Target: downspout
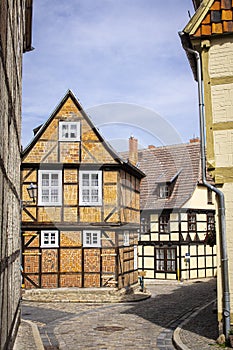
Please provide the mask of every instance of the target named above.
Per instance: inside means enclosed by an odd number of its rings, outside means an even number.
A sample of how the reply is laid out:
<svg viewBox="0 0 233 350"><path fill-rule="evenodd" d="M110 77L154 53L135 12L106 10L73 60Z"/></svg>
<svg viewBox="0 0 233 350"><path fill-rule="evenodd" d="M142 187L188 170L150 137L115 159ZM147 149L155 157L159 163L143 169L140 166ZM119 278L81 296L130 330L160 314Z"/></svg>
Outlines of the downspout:
<svg viewBox="0 0 233 350"><path fill-rule="evenodd" d="M201 155L202 181L204 185L212 191L216 193L218 200L219 223L220 235L220 245L221 257L222 277L223 299L223 328L226 339L228 339L230 328L230 299L229 284L228 261L226 235L225 208L225 201L223 192L218 189L207 182L206 177L206 166L205 143L205 118L204 101L204 97L202 81L202 75L201 58L199 52L188 47L184 44L184 49L195 56L197 67L198 98L199 106L199 117L200 133ZM184 43L182 38L185 34L182 32L179 34L183 45Z"/></svg>

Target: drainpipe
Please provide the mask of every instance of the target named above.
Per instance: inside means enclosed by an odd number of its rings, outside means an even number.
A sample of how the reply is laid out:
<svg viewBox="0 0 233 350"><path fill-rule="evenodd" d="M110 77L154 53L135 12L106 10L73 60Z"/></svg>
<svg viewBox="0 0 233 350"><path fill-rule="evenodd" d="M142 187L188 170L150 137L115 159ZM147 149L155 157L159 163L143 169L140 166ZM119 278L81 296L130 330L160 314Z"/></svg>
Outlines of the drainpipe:
<svg viewBox="0 0 233 350"><path fill-rule="evenodd" d="M215 192L218 198L219 223L220 233L220 243L222 275L223 301L223 328L226 339L228 339L230 328L230 301L229 284L228 261L227 251L226 234L225 209L225 201L223 192L218 189L207 182L206 177L206 166L205 143L205 118L204 101L204 97L202 81L202 75L201 58L199 52L188 47L185 44L184 47L185 51L187 51L195 56L197 65L197 73L198 91L199 113L200 132L201 154L202 176L202 180L204 185L212 191ZM185 35L182 31L181 33L179 33L182 43L184 44L184 42L181 38Z"/></svg>

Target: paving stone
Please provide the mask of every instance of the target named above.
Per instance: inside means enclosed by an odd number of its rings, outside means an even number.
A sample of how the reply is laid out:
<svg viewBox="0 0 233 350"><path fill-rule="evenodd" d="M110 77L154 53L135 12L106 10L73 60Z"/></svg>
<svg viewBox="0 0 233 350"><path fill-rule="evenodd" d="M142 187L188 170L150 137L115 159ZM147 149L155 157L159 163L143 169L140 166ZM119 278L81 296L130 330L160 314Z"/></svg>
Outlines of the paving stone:
<svg viewBox="0 0 233 350"><path fill-rule="evenodd" d="M51 346L60 350L95 349L109 350L113 349L174 350L172 339L173 330L177 327L181 319L185 319L193 310L214 299L216 295L216 280L205 280L200 283L188 282L181 284L177 282L160 284L146 285L152 294L151 298L143 301L123 303L104 304L98 303L89 304L71 303L57 303L23 302L23 315L38 325L45 347ZM216 335L214 330L203 336L203 327L195 328L195 324L191 321L190 328L186 327L181 335L182 341L193 350L199 350L214 349L215 340ZM203 322L213 318L213 312L203 314ZM24 347L16 350L33 350L32 346L28 348L25 340ZM211 324L216 327L216 314ZM20 342L20 334L17 340Z"/></svg>

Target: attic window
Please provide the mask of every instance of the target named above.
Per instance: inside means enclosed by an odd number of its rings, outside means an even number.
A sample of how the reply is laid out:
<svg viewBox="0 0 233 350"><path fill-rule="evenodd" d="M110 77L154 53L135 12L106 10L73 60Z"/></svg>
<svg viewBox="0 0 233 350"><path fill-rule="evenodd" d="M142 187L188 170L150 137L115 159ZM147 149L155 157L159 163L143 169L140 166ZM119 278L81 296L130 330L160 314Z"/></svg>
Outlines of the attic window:
<svg viewBox="0 0 233 350"><path fill-rule="evenodd" d="M159 192L158 194L159 198L168 198L169 196L169 185L167 184L159 184Z"/></svg>
<svg viewBox="0 0 233 350"><path fill-rule="evenodd" d="M59 140L62 141L80 141L80 122L59 122Z"/></svg>

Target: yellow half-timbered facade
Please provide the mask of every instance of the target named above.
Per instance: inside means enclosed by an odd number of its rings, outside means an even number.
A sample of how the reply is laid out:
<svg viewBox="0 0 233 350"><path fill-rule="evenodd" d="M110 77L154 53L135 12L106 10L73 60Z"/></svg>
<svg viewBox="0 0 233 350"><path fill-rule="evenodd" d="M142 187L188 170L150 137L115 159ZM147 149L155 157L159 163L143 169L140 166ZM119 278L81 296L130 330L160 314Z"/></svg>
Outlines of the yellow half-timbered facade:
<svg viewBox="0 0 233 350"><path fill-rule="evenodd" d="M23 281L25 288L93 287L104 287L108 286L120 288L132 285L138 281L137 266L137 255L138 233L140 220L139 199L140 180L145 175L132 164L122 160L102 137L89 118L72 92L68 92L47 121L39 128L35 129L34 139L22 153L21 177L22 185L22 247ZM30 186L36 187L36 198L34 203L29 197L26 189Z"/></svg>

